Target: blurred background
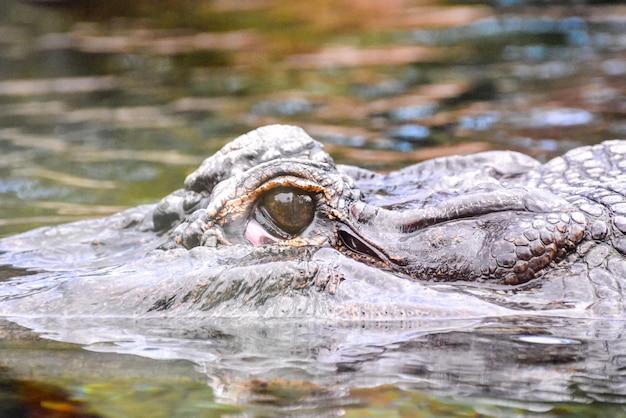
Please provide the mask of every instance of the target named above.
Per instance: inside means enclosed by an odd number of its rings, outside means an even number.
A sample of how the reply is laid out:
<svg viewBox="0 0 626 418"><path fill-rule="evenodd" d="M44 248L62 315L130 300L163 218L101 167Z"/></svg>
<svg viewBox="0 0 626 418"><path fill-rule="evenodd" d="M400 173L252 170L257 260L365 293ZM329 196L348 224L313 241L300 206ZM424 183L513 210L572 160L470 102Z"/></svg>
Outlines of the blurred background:
<svg viewBox="0 0 626 418"><path fill-rule="evenodd" d="M0 2L0 237L40 226L109 214L130 206L154 202L181 186L185 176L228 140L264 124L279 123L298 124L323 143L337 161L384 171L438 156L495 149L515 149L544 161L576 146L626 136L626 6L620 1L521 1L350 0L295 2L288 0L4 0Z"/></svg>
<svg viewBox="0 0 626 418"><path fill-rule="evenodd" d="M545 161L574 147L626 136L626 6L623 1L493 0L489 1L377 0L0 0L0 237L38 227L110 214L131 206L154 202L182 186L185 176L229 140L265 124L282 123L301 125L340 162L385 171L434 157L509 148ZM0 416L19 416L7 409L26 398L38 412L52 391L33 380L42 380L67 389L47 404L56 416L84 416L85 399L109 416L279 416L336 416L345 409L347 416L551 416L624 416L623 322L547 324L520 319L520 326L495 322L478 332L470 327L425 331L424 324L337 329L296 322L284 325L257 323L196 326L195 322L120 323L118 319L77 324L74 317L46 337L72 341L76 331L104 333L115 342L89 344L89 348L42 339L6 322L0 326ZM277 376L290 380L270 386L240 376ZM328 393L303 380L297 387L293 375L332 384ZM8 370L21 371L20 380L7 382ZM173 360L149 360L167 352ZM393 385L397 382L411 382L407 391ZM442 399L419 390L431 390L447 396ZM193 362L176 360L199 353ZM285 407L262 411L259 405ZM17 272L8 268L4 279ZM229 405L236 399L243 407Z"/></svg>

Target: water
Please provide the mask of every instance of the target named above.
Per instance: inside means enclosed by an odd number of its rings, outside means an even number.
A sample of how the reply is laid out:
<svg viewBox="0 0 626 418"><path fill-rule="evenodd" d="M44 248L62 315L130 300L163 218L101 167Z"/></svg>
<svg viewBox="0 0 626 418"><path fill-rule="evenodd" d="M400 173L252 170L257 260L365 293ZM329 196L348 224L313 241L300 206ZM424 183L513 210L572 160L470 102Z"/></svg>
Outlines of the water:
<svg viewBox="0 0 626 418"><path fill-rule="evenodd" d="M185 175L228 140L261 125L278 122L297 124L322 141L337 161L385 170L432 157L494 149L517 149L544 160L577 146L625 136L626 8L618 2L479 2L457 5L442 1L304 3L270 0L231 2L169 2L167 10L154 7L153 2L68 2L53 8L8 0L0 3L0 238L37 227L111 214L124 208L153 202L181 186ZM44 391L38 384L53 384L64 393L46 403L48 411L79 414L79 406L102 416L444 416L542 416L546 415L625 416L624 322L537 318L348 323L203 320L109 319L18 318L3 325L2 368L4 397L19 406ZM4 269L1 280L27 273Z"/></svg>

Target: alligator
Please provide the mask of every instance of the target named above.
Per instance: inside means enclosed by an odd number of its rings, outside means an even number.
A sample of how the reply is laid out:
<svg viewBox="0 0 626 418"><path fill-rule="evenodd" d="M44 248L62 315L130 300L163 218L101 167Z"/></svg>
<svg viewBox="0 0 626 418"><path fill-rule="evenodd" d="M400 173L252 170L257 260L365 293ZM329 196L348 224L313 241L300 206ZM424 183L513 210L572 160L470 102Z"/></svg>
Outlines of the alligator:
<svg viewBox="0 0 626 418"><path fill-rule="evenodd" d="M626 275L626 141L613 140L575 149L544 164L526 155L511 151L491 151L468 155L437 158L384 174L334 162L320 144L296 126L271 125L248 132L224 146L185 179L184 186L155 204L133 208L106 218L40 229L0 240L0 262L7 278L0 289L0 314L19 312L79 314L188 315L193 314L375 318L506 315L522 311L562 316L623 317Z"/></svg>

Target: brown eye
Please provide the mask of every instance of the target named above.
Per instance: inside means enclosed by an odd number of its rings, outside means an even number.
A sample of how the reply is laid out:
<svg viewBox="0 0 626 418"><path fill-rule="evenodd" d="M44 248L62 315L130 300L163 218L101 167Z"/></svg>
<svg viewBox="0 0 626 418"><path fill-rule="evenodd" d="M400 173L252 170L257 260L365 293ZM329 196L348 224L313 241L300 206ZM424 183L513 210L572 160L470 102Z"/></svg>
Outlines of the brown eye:
<svg viewBox="0 0 626 418"><path fill-rule="evenodd" d="M293 187L279 187L266 192L262 197L254 213L256 221L268 232L273 235L283 239L289 239L295 237L305 229L313 220L315 212L315 202L313 197L300 189Z"/></svg>

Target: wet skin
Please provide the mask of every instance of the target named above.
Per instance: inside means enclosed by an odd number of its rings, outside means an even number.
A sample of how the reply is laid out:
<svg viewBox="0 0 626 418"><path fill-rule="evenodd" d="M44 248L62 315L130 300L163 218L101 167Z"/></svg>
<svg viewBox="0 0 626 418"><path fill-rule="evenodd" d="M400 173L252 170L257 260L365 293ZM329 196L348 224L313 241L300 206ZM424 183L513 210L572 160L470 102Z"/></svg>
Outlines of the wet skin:
<svg viewBox="0 0 626 418"><path fill-rule="evenodd" d="M117 263L133 251L151 253L152 260L203 248L215 258L202 286L177 285L173 278L168 285L152 286L153 295L134 305L134 311L166 311L189 304L201 310L211 310L230 298L240 298L245 287L256 307L270 298L288 291L322 292L330 299L341 290L346 293L366 277L410 283L445 283L445 289L501 307L545 311L578 308L590 315L622 316L622 282L626 276L626 160L626 142L608 141L595 146L576 149L543 165L526 155L501 151L431 160L383 175L355 167L335 165L322 146L297 127L274 125L261 128L233 140L185 179L185 187L165 197L157 206L132 209L109 219L110 237L83 237L105 252L111 265L113 252ZM392 317L411 301L393 304L394 291L386 289L384 304L370 307ZM16 248L33 238L6 240L3 247L14 245L8 264L31 266ZM231 293L216 288L218 282L237 284ZM66 238L77 232L70 229L54 232ZM371 294L351 295L367 303ZM420 297L428 299L430 294L422 292Z"/></svg>

